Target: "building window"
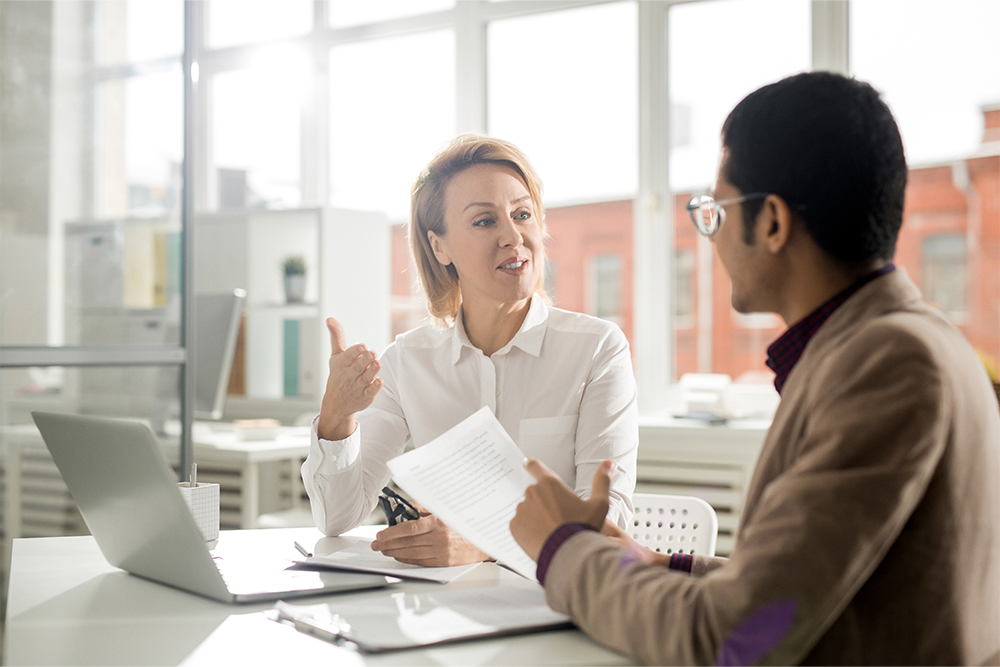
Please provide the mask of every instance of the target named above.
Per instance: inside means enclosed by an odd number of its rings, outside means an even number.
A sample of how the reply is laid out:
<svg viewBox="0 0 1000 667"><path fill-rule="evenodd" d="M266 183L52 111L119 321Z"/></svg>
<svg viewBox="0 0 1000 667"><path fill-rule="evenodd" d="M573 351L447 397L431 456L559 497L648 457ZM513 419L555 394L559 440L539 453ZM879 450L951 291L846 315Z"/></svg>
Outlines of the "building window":
<svg viewBox="0 0 1000 667"><path fill-rule="evenodd" d="M921 287L926 301L954 319L964 319L967 307L966 288L966 242L963 234L939 234L925 237L921 243Z"/></svg>
<svg viewBox="0 0 1000 667"><path fill-rule="evenodd" d="M622 302L621 295L623 258L617 254L603 254L595 256L591 259L591 305L590 312L598 317L614 322L620 326L622 321Z"/></svg>
<svg viewBox="0 0 1000 667"><path fill-rule="evenodd" d="M675 251L675 305L676 327L691 327L694 313L694 270L695 264L694 253L691 249L679 248Z"/></svg>

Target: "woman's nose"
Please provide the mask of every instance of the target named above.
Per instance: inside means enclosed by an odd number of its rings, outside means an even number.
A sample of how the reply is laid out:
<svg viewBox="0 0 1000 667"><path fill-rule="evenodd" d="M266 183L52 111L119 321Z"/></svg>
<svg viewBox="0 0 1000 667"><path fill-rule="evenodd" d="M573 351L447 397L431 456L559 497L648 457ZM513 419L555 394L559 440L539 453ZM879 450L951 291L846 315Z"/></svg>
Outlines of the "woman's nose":
<svg viewBox="0 0 1000 667"><path fill-rule="evenodd" d="M508 219L500 225L500 235L499 242L502 247L517 246L521 244L523 238L519 230L513 220Z"/></svg>

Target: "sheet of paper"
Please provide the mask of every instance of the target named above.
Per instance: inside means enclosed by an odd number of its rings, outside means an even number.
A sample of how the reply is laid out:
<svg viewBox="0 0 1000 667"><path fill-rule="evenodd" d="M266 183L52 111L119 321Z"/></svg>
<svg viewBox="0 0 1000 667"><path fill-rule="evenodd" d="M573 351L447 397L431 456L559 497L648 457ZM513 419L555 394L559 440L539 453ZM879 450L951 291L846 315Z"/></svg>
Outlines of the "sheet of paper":
<svg viewBox="0 0 1000 667"><path fill-rule="evenodd" d="M509 525L528 486L534 483L534 479L523 467L525 457L488 408L484 407L429 443L390 460L388 466L396 483L417 501L478 548L525 577L534 580L536 567L534 562L517 544L510 532Z"/></svg>
<svg viewBox="0 0 1000 667"><path fill-rule="evenodd" d="M315 556L297 562L313 567L339 569L389 575L404 578L427 580L442 583L448 583L478 565L478 563L448 567L424 567L403 563L370 548L371 540L362 540L349 547L324 556Z"/></svg>

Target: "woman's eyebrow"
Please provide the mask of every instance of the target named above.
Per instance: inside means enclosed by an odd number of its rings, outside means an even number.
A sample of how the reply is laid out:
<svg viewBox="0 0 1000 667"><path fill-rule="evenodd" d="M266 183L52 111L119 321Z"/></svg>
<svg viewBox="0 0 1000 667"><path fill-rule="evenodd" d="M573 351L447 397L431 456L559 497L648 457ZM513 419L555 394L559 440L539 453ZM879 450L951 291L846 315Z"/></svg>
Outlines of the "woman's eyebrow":
<svg viewBox="0 0 1000 667"><path fill-rule="evenodd" d="M464 207L463 212L469 208L474 207L491 208L495 208L497 204L490 202L471 202ZM512 201L511 204L519 204L525 201L531 201L531 195L527 195Z"/></svg>

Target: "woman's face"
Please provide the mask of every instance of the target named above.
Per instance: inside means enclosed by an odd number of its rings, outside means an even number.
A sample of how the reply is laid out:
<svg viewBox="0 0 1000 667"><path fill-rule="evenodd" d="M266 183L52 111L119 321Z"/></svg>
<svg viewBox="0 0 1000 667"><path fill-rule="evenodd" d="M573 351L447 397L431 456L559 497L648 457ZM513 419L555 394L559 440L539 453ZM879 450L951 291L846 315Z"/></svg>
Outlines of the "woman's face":
<svg viewBox="0 0 1000 667"><path fill-rule="evenodd" d="M494 308L508 306L516 309L532 296L541 274L544 255L541 227L529 191L515 170L503 165L485 163L472 166L453 176L445 187L445 234L439 235L428 231L429 240L437 260L445 265L453 264L457 272L465 310L481 307Z"/></svg>

